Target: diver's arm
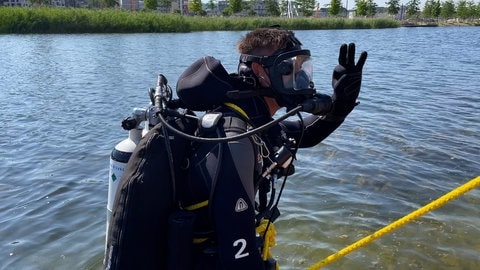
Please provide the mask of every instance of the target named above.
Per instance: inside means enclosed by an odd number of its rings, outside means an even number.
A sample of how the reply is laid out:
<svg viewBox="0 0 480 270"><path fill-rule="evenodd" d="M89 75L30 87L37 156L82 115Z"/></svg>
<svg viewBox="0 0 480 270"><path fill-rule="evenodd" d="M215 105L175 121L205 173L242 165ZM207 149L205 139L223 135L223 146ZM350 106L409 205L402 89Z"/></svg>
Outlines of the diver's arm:
<svg viewBox="0 0 480 270"><path fill-rule="evenodd" d="M311 147L319 143L325 139L343 123L344 118L331 118L322 116L310 115L303 119L303 126L301 120L292 121L284 120L279 124L286 133L287 137L296 139L294 140L300 142L299 147L304 148ZM302 138L302 130L304 129L303 134Z"/></svg>

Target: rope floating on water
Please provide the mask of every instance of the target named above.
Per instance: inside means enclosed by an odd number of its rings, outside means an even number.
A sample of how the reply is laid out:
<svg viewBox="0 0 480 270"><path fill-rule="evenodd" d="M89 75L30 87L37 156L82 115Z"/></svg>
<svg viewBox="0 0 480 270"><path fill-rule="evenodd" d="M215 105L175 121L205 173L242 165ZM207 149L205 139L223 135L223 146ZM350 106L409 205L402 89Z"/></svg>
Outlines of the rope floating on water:
<svg viewBox="0 0 480 270"><path fill-rule="evenodd" d="M321 261L307 268L309 270L319 269L324 266L333 262L353 251L398 228L418 218L423 215L444 205L448 202L457 198L480 185L480 176L477 177L462 185L449 192L428 204L395 221L370 235L362 239L327 257Z"/></svg>

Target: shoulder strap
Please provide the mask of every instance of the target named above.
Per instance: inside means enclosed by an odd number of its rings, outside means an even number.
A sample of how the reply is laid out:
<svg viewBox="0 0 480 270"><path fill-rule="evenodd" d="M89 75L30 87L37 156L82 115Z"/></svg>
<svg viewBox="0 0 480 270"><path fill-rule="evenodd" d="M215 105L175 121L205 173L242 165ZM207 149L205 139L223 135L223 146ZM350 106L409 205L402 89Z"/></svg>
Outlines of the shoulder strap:
<svg viewBox="0 0 480 270"><path fill-rule="evenodd" d="M241 115L246 119L247 119L248 121L249 117L245 111L241 108L235 104L230 102L225 102L224 105L233 110Z"/></svg>

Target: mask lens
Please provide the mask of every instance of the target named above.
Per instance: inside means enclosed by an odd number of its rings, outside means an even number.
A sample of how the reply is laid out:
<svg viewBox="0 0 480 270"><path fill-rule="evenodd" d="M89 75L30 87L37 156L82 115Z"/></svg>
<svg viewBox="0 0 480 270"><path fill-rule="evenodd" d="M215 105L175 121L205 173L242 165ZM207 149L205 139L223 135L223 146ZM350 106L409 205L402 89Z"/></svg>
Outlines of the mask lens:
<svg viewBox="0 0 480 270"><path fill-rule="evenodd" d="M311 87L311 83L313 80L313 64L310 57L308 56L300 56L296 57L296 66L295 64L296 69L294 71L294 76L293 83L294 81L293 89L295 90L306 89Z"/></svg>
<svg viewBox="0 0 480 270"><path fill-rule="evenodd" d="M285 89L301 90L310 88L311 83L313 79L313 67L312 62L310 56L302 55L298 55L282 61L282 65L289 66L292 72L286 72L282 74L282 79Z"/></svg>

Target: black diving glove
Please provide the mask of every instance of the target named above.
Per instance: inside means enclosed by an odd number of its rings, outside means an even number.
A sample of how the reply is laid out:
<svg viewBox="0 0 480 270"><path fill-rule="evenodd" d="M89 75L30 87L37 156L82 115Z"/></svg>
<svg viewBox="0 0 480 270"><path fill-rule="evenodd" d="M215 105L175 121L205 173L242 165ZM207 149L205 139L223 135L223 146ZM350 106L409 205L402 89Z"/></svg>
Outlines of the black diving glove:
<svg viewBox="0 0 480 270"><path fill-rule="evenodd" d="M346 117L354 108L358 104L356 101L359 95L362 77L362 70L367 57L367 52L362 52L358 60L357 64L355 64L355 46L354 42L349 44L342 44L340 48L339 57L339 64L334 69L332 77L332 84L334 92L332 96L333 106L331 113L333 116L340 117Z"/></svg>

